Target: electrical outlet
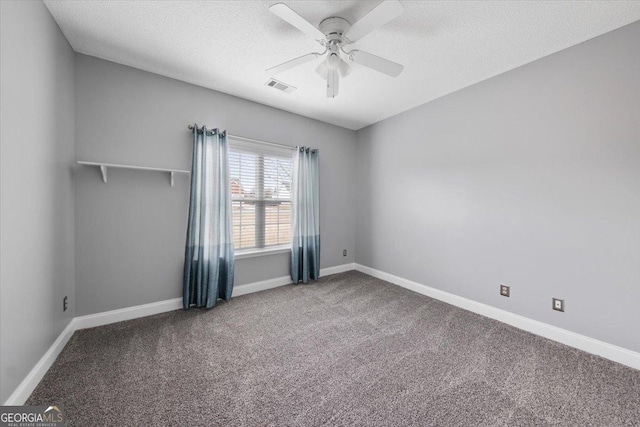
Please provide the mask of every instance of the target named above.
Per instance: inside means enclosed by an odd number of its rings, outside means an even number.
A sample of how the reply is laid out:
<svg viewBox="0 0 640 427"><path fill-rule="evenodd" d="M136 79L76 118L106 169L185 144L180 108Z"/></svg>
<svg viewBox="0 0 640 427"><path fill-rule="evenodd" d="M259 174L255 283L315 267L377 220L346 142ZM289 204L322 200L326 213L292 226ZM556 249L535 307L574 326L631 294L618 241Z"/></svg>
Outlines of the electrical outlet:
<svg viewBox="0 0 640 427"><path fill-rule="evenodd" d="M346 257L347 255L347 251L345 248L343 251L343 257Z"/></svg>
<svg viewBox="0 0 640 427"><path fill-rule="evenodd" d="M507 297L510 297L510 286L500 284L500 295Z"/></svg>
<svg viewBox="0 0 640 427"><path fill-rule="evenodd" d="M555 298L552 298L552 308L557 311L564 312L565 310L565 305L564 300L559 299Z"/></svg>
<svg viewBox="0 0 640 427"><path fill-rule="evenodd" d="M63 311L66 311L68 307L68 298L66 295L63 300Z"/></svg>

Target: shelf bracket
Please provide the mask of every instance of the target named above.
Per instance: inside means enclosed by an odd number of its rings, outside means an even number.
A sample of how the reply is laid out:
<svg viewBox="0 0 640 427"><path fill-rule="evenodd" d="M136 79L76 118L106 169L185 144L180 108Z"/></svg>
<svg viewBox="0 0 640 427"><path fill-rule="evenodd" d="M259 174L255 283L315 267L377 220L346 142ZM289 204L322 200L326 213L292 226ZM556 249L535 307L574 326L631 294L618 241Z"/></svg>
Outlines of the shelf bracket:
<svg viewBox="0 0 640 427"><path fill-rule="evenodd" d="M104 183L107 183L107 167L104 165L100 165L100 169L102 174L102 176Z"/></svg>
<svg viewBox="0 0 640 427"><path fill-rule="evenodd" d="M172 170L170 173L170 179L171 187L174 187L174 174L175 174Z"/></svg>

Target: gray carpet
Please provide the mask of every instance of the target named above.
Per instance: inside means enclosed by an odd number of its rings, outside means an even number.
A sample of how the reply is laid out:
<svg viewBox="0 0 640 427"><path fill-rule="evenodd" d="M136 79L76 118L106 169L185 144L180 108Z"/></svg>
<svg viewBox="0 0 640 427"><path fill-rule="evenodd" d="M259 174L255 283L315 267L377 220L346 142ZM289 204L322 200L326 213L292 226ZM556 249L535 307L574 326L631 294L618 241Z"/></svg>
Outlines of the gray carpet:
<svg viewBox="0 0 640 427"><path fill-rule="evenodd" d="M424 426L599 426L640 425L640 372L559 344L359 273L351 272L326 277L312 285L288 286L239 297L208 310L177 311L76 332L27 403L61 406L71 426L299 426L338 425L389 426L419 425Z"/></svg>

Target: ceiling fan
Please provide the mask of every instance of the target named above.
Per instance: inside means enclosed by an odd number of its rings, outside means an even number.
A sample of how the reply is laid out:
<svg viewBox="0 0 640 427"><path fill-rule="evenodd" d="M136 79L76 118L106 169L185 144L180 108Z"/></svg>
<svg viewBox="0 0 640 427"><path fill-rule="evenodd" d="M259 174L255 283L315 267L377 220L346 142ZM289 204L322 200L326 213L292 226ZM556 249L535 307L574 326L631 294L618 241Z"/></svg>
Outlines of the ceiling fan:
<svg viewBox="0 0 640 427"><path fill-rule="evenodd" d="M346 19L339 17L329 17L320 22L317 28L283 3L277 3L268 8L274 14L306 34L313 38L326 49L322 52L315 52L304 55L267 69L267 73L276 74L311 61L326 55L326 59L319 64L315 71L326 81L327 97L337 97L339 86L339 77L346 78L351 72L351 67L347 61L356 63L393 77L397 77L403 70L404 66L369 53L354 49L349 51L344 50L345 46L353 43L402 14L404 9L399 0L385 0L361 19L352 25Z"/></svg>

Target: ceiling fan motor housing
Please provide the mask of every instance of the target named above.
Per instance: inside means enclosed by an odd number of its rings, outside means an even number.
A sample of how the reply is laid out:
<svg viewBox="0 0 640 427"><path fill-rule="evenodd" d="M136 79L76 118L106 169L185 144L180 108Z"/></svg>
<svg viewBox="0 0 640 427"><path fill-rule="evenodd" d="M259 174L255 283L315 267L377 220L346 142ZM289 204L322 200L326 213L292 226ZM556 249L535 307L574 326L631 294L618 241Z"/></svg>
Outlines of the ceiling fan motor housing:
<svg viewBox="0 0 640 427"><path fill-rule="evenodd" d="M328 43L333 42L344 43L343 36L349 29L351 25L346 19L339 17L330 17L325 19L321 22L319 26L319 30L324 34Z"/></svg>

